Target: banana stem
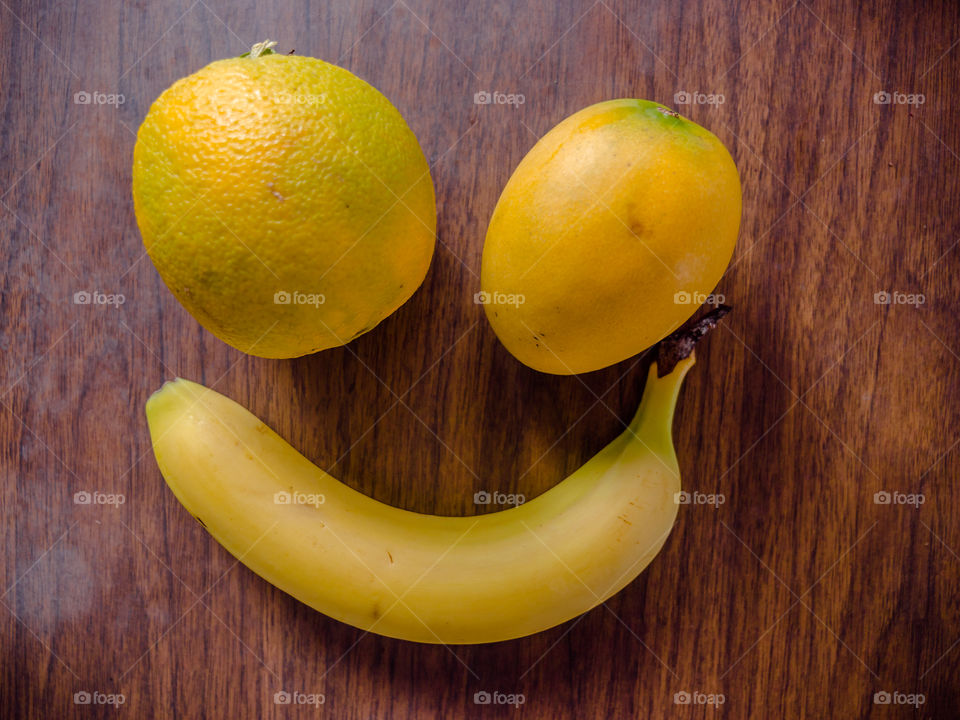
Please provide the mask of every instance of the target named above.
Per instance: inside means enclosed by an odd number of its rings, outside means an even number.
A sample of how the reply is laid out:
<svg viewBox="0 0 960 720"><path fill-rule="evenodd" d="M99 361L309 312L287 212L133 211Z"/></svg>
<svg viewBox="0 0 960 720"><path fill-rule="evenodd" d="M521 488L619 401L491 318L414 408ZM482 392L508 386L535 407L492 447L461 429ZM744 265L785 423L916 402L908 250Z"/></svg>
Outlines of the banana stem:
<svg viewBox="0 0 960 720"><path fill-rule="evenodd" d="M673 369L680 361L692 354L695 344L718 325L719 320L732 310L731 306L721 304L697 320L688 323L661 341L658 347L657 365L658 369L658 377L663 377L671 373Z"/></svg>
<svg viewBox="0 0 960 720"><path fill-rule="evenodd" d="M663 340L658 347L658 359L650 368L640 405L630 425L631 431L638 436L662 442L672 448L672 421L679 392L686 374L695 363L694 347L699 340L716 327L720 319L732 310L730 306L720 305L699 319L682 327Z"/></svg>
<svg viewBox="0 0 960 720"><path fill-rule="evenodd" d="M695 357L692 353L678 362L670 373L664 376L658 376L656 363L651 366L638 410L630 424L630 428L634 434L645 439L658 439L672 445L672 423L676 404L683 381L687 373L695 363Z"/></svg>

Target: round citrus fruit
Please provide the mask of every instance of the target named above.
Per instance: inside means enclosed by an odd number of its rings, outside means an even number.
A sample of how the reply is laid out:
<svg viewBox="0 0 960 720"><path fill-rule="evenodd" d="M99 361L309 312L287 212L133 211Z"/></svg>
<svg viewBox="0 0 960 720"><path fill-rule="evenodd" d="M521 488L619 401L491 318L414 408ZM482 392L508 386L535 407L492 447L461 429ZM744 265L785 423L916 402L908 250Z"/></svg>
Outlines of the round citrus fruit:
<svg viewBox="0 0 960 720"><path fill-rule="evenodd" d="M246 56L214 62L171 86L154 102L138 132L133 163L133 197L137 221L150 257L170 291L202 325L231 346L254 355L278 358L299 356L346 343L375 326L404 303L423 282L434 250L436 222L434 191L427 163L412 131L396 109L378 90L342 68L314 58L276 54L260 45Z"/></svg>
<svg viewBox="0 0 960 720"><path fill-rule="evenodd" d="M482 256L480 300L498 338L517 359L534 369L557 374L574 374L600 369L635 355L672 332L694 313L718 282L730 260L738 233L741 211L741 191L737 168L722 142L711 133L662 105L644 100L620 99L592 105L570 116L544 135L522 160L504 188L489 224Z"/></svg>

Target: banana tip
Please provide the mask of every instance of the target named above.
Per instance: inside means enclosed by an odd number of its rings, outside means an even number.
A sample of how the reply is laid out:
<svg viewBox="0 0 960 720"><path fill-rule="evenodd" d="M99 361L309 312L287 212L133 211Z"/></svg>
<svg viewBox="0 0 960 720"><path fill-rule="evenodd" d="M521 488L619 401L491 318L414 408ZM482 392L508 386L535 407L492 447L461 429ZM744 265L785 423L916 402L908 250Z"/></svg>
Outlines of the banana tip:
<svg viewBox="0 0 960 720"><path fill-rule="evenodd" d="M171 380L165 381L162 386L153 392L147 400L145 407L148 417L152 407L156 406L160 400L167 395L172 394L168 391L177 387L182 386L185 381L181 377L176 377Z"/></svg>

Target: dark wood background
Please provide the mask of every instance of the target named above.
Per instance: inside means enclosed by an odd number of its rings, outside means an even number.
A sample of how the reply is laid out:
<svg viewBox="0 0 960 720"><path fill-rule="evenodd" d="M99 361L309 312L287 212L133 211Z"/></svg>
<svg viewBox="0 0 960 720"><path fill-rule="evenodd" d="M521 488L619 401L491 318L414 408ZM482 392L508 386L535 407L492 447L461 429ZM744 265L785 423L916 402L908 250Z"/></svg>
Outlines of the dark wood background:
<svg viewBox="0 0 960 720"><path fill-rule="evenodd" d="M946 2L675 2L668 0L433 4L420 0L97 2L2 2L0 6L0 353L0 532L0 715L5 718L114 717L264 718L316 715L339 718L960 717L959 333L960 171L958 4ZM474 647L421 646L369 635L316 614L236 564L179 505L158 475L142 410L149 393L175 374L205 383L249 407L313 460L361 491L401 507L446 514L474 514L473 494L482 489L538 495L612 439L641 396L646 357L576 378L536 374L505 353L474 302L486 223L507 177L539 135L586 104L623 95L672 104L726 142L741 172L745 199L741 238L719 290L736 311L704 344L681 397L674 434L686 489L724 494L720 508L684 507L663 552L639 579L605 605L565 625L519 641ZM134 135L152 100L174 80L263 39L346 66L385 92L412 125L431 163L438 199L438 248L425 285L399 312L349 346L290 362L245 357L202 330L165 289L143 251L129 196ZM272 701L277 690L324 694L323 707L288 708ZM524 94L521 107L474 105L481 89ZM521 709L474 704L477 691L524 694ZM74 705L79 691L124 694L122 708ZM74 492L123 493L118 508L75 505ZM80 290L125 295L119 308L73 304ZM674 704L683 691L724 694L721 709ZM925 695L921 708L873 704L882 691ZM924 494L921 507L875 504L878 491ZM675 106L676 92L722 93L723 104ZM74 103L80 91L123 94L119 106ZM875 303L880 291L924 295L922 305ZM924 95L924 104L876 104L881 91Z"/></svg>

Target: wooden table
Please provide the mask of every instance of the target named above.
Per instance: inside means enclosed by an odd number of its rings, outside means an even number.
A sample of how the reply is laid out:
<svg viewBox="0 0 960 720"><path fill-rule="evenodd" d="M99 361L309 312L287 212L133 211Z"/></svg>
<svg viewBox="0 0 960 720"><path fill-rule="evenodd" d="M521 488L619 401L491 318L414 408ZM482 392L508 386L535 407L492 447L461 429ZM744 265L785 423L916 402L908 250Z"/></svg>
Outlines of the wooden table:
<svg viewBox="0 0 960 720"><path fill-rule="evenodd" d="M418 0L319 3L206 0L153 3L109 1L95 4L0 2L2 117L0 297L0 473L3 514L0 709L2 718L116 717L551 718L719 717L746 718L957 717L960 713L960 526L958 514L960 147L958 5L954 3L658 2L474 3L443 7ZM675 435L685 488L725 496L722 506L684 506L669 542L644 574L609 603L564 626L519 641L475 647L421 646L365 634L304 607L240 566L184 511L167 489L150 451L142 406L151 392L175 374L205 383L249 407L309 457L364 493L401 507L444 514L476 514L475 491L542 493L608 443L639 401L648 357L579 377L543 376L520 365L501 347L474 301L486 222L509 174L537 139L562 118L590 103L619 96L656 98L711 129L730 147L745 188L742 230L733 263L717 289L736 310L702 347L677 409ZM129 196L133 137L152 100L174 80L268 36L280 49L338 62L385 91L410 123L431 163L438 197L438 249L424 287L398 312L351 346L288 362L246 357L210 336L175 302L144 255ZM276 691L324 695L322 707L290 707L273 702ZM523 105L474 104L479 91L523 94ZM523 695L520 708L473 702L481 691ZM73 703L78 692L123 694L123 706ZM77 504L83 491L123 495L122 505ZM113 305L74 303L82 292L117 296ZM720 708L700 702L722 693Z"/></svg>

